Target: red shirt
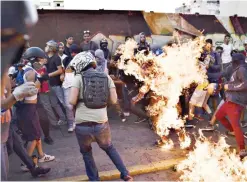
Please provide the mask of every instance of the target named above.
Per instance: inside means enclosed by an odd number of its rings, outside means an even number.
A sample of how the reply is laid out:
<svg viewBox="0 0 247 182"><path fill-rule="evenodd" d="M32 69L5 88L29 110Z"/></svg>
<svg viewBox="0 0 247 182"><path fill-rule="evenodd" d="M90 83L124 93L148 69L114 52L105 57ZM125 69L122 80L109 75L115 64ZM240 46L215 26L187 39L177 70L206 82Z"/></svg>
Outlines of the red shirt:
<svg viewBox="0 0 247 182"><path fill-rule="evenodd" d="M48 81L43 81L41 84L41 86L39 90L40 93L45 93L49 92L49 86ZM41 75L43 75L47 73L47 70L45 66L44 65L41 69L37 70L36 71Z"/></svg>

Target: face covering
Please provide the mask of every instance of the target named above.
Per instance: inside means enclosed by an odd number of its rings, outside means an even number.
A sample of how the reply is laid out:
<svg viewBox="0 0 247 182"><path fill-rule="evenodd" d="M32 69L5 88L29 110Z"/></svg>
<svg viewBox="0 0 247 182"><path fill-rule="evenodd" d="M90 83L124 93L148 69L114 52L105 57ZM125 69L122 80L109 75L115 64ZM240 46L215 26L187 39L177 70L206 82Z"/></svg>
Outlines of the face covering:
<svg viewBox="0 0 247 182"><path fill-rule="evenodd" d="M49 52L49 47L47 46L46 45L45 50L46 53Z"/></svg>

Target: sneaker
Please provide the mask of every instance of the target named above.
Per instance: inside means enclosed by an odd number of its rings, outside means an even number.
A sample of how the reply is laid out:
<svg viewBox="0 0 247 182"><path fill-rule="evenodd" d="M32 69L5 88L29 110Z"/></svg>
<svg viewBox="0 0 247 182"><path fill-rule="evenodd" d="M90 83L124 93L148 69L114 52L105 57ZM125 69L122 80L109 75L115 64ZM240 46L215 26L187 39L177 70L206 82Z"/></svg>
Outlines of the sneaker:
<svg viewBox="0 0 247 182"><path fill-rule="evenodd" d="M132 177L129 175L126 176L122 178L124 179L122 180L127 181L133 181L133 177Z"/></svg>
<svg viewBox="0 0 247 182"><path fill-rule="evenodd" d="M127 120L124 114L120 114L121 121L124 122Z"/></svg>
<svg viewBox="0 0 247 182"><path fill-rule="evenodd" d="M45 155L41 158L39 158L38 162L42 163L45 162L53 161L55 158L55 156L50 156L52 155L43 154Z"/></svg>
<svg viewBox="0 0 247 182"><path fill-rule="evenodd" d="M48 144L49 145L53 145L54 143L54 142L50 136L44 138L44 142Z"/></svg>
<svg viewBox="0 0 247 182"><path fill-rule="evenodd" d="M125 117L126 117L130 116L130 112L125 112L123 113Z"/></svg>
<svg viewBox="0 0 247 182"><path fill-rule="evenodd" d="M147 118L139 118L133 123L139 123L143 122L147 120Z"/></svg>
<svg viewBox="0 0 247 182"><path fill-rule="evenodd" d="M65 121L61 120L60 119L57 123L58 126L65 125L67 123Z"/></svg>
<svg viewBox="0 0 247 182"><path fill-rule="evenodd" d="M74 126L70 126L68 129L68 133L72 133L74 130Z"/></svg>
<svg viewBox="0 0 247 182"><path fill-rule="evenodd" d="M29 172L29 170L26 165L25 165L21 163L21 164L20 168L22 172Z"/></svg>
<svg viewBox="0 0 247 182"><path fill-rule="evenodd" d="M247 127L247 122L245 121L241 121L240 124L242 128L243 128Z"/></svg>
<svg viewBox="0 0 247 182"><path fill-rule="evenodd" d="M76 123L74 122L73 122L73 127L74 131L76 127Z"/></svg>
<svg viewBox="0 0 247 182"><path fill-rule="evenodd" d="M209 124L204 128L203 127L202 131L214 131L215 130L215 126L210 124Z"/></svg>
<svg viewBox="0 0 247 182"><path fill-rule="evenodd" d="M187 128L195 128L196 126L192 123L195 123L191 120L187 119L185 124L184 127Z"/></svg>
<svg viewBox="0 0 247 182"><path fill-rule="evenodd" d="M247 151L244 149L239 151L239 155L241 159L241 160L245 158L246 156L247 158Z"/></svg>
<svg viewBox="0 0 247 182"><path fill-rule="evenodd" d="M32 176L35 177L37 177L41 175L48 174L46 173L50 172L51 168L37 167L36 167L30 171Z"/></svg>

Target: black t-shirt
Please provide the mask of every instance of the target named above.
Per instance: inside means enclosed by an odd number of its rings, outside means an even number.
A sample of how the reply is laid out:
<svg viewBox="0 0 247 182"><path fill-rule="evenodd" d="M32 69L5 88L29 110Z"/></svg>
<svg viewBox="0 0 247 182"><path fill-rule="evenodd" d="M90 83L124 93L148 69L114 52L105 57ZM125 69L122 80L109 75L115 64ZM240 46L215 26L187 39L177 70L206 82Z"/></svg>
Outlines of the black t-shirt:
<svg viewBox="0 0 247 182"><path fill-rule="evenodd" d="M53 55L52 57L48 58L47 69L48 73L51 73L58 70L57 67L60 66L61 66L61 58L57 55ZM49 82L51 86L61 86L62 84L61 80L60 79L60 75L58 75L54 77L50 77Z"/></svg>
<svg viewBox="0 0 247 182"><path fill-rule="evenodd" d="M70 56L70 50L65 44L64 49L64 54L67 54L65 55Z"/></svg>

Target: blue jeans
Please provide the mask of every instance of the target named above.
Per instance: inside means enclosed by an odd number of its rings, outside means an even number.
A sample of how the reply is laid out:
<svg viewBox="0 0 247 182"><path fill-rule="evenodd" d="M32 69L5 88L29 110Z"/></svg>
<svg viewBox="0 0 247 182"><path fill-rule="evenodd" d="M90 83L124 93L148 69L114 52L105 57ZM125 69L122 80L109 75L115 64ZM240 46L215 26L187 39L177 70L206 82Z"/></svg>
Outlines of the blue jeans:
<svg viewBox="0 0 247 182"><path fill-rule="evenodd" d="M42 106L45 111L50 124L54 126L57 124L57 118L52 108L52 102L50 98L51 97L49 92L47 93L40 93L39 96L38 102L41 108ZM55 97L54 99L56 99ZM60 108L61 110L61 107Z"/></svg>
<svg viewBox="0 0 247 182"><path fill-rule="evenodd" d="M129 173L124 164L119 154L115 148L114 147L111 141L111 134L109 124L107 121L106 123L93 125L94 126L85 126L77 125L75 131L79 146L80 146L80 151L83 156L83 158L85 165L87 175L90 181L98 181L100 180L97 168L92 154L92 150L91 143L95 141L96 141L101 149L105 151L119 171L120 171L122 180L125 176L129 175Z"/></svg>
<svg viewBox="0 0 247 182"><path fill-rule="evenodd" d="M50 91L50 98L52 107L53 107L58 115L60 120L65 121L66 121L66 117L59 102L63 105L64 105L63 98L63 90L61 86L52 86Z"/></svg>
<svg viewBox="0 0 247 182"><path fill-rule="evenodd" d="M123 92L124 106L124 111L127 112L131 112L140 118L148 118L147 114L146 113L145 108L141 108L143 107L143 100L139 101L140 102L136 104L132 104L131 101L131 99L138 94L138 90L127 90L129 89L125 86L124 85L122 92Z"/></svg>
<svg viewBox="0 0 247 182"><path fill-rule="evenodd" d="M63 88L64 100L64 104L66 112L66 115L69 127L72 127L74 122L75 122L73 107L74 106L69 103L69 96L71 88Z"/></svg>
<svg viewBox="0 0 247 182"><path fill-rule="evenodd" d="M125 84L122 88L123 100L124 106L124 110L125 112L129 112L130 110L130 100L128 96L128 90Z"/></svg>

